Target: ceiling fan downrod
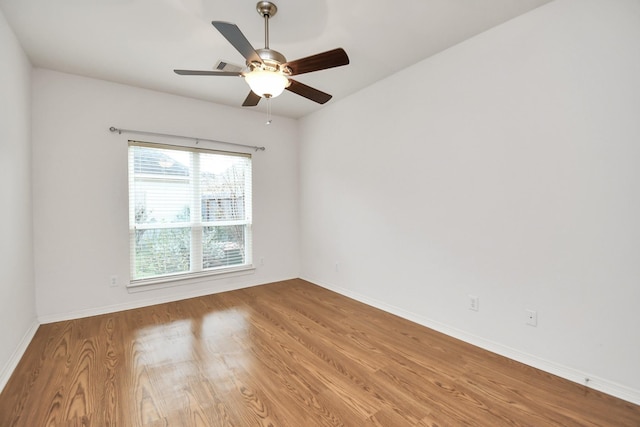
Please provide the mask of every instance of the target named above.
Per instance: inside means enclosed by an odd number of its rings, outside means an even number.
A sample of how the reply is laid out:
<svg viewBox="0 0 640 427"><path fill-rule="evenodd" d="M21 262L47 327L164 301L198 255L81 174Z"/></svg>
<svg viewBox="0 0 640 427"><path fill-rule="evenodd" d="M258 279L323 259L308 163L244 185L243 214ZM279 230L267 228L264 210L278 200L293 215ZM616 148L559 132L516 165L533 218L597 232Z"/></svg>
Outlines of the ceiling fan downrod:
<svg viewBox="0 0 640 427"><path fill-rule="evenodd" d="M261 59L261 63L252 62L247 64L250 70L260 69L272 72L282 72L286 74L289 70L285 67L281 67L281 64L285 64L287 61L285 57L280 52L270 49L269 44L269 19L277 13L277 8L274 3L267 1L261 1L257 3L256 8L257 12L264 18L265 25L265 47L261 49L255 49Z"/></svg>
<svg viewBox="0 0 640 427"><path fill-rule="evenodd" d="M277 9L276 5L268 1L261 1L257 3L256 8L259 14L264 17L265 27L265 49L269 49L269 19L277 14Z"/></svg>

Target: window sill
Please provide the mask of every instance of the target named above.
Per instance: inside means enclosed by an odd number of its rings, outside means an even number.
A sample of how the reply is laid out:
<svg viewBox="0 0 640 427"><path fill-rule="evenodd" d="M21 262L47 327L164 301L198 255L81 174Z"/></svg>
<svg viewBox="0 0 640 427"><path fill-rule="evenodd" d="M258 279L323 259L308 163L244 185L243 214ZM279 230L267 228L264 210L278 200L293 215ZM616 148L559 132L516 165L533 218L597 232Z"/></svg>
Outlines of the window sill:
<svg viewBox="0 0 640 427"><path fill-rule="evenodd" d="M161 289L178 286L195 284L213 280L217 280L247 275L254 274L256 268L252 265L221 270L204 272L195 274L188 274L165 277L139 280L134 282L130 282L126 289L130 293L134 293Z"/></svg>

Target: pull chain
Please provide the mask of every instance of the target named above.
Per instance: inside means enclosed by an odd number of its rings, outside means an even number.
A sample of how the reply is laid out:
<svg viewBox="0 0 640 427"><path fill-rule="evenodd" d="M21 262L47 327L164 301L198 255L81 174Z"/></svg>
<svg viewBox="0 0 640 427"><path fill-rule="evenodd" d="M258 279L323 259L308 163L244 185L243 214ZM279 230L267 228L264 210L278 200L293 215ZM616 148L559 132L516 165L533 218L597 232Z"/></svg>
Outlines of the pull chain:
<svg viewBox="0 0 640 427"><path fill-rule="evenodd" d="M271 97L268 97L267 100L267 120L265 124L265 125L269 125L272 123L271 104Z"/></svg>

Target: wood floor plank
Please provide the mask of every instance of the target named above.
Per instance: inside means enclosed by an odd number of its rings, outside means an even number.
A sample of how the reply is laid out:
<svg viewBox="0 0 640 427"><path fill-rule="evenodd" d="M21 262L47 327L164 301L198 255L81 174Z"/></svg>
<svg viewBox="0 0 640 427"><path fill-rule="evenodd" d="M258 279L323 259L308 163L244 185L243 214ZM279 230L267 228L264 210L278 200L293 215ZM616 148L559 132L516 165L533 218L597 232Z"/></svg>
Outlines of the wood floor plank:
<svg viewBox="0 0 640 427"><path fill-rule="evenodd" d="M640 426L640 407L499 356L298 279L72 321L41 325L0 397L0 426L22 427L113 426L141 427L352 426Z"/></svg>

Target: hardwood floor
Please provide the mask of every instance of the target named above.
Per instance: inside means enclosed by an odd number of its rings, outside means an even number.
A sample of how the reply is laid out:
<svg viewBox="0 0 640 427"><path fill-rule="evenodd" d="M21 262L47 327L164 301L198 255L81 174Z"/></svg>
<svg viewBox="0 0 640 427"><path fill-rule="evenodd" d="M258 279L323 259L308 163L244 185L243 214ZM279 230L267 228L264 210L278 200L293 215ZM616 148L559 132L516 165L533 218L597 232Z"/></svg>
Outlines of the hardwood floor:
<svg viewBox="0 0 640 427"><path fill-rule="evenodd" d="M41 326L23 358L0 397L0 427L76 426L382 426L514 426L640 426L640 407L570 382L485 351L300 280L294 280L122 312Z"/></svg>

